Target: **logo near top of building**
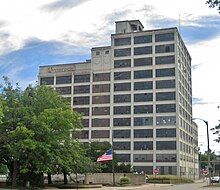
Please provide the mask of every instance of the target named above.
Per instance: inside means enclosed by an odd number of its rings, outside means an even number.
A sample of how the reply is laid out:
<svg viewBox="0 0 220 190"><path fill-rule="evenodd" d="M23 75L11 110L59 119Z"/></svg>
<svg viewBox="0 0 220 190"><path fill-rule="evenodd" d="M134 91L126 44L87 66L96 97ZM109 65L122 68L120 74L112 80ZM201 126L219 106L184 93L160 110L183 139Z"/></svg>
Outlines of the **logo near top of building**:
<svg viewBox="0 0 220 190"><path fill-rule="evenodd" d="M72 67L48 67L47 70L48 73L52 73L63 72L70 72L75 71L76 67L75 69L75 66L70 66Z"/></svg>

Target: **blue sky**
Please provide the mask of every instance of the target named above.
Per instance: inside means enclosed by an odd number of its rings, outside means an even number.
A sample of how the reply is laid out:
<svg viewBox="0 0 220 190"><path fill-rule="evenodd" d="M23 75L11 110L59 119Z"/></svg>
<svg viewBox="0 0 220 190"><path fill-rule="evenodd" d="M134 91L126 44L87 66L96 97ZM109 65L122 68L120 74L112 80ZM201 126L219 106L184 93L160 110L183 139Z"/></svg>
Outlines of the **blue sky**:
<svg viewBox="0 0 220 190"><path fill-rule="evenodd" d="M145 0L114 0L110 1L104 0L30 0L22 0L18 1L8 0L6 1L0 1L0 76L8 76L16 83L18 81L23 88L30 83L34 84L37 79L39 65L45 65L61 63L71 63L84 61L90 58L90 49L93 47L110 45L110 36L114 31L114 22L121 20L138 19L143 23L145 30L150 29L168 27L178 27L183 38L192 57L192 62L193 104L194 102L193 111L195 117L200 117L210 121L212 127L218 123L220 110L216 110L220 102L220 89L216 85L217 81L220 81L218 55L220 51L220 16L217 10L211 9L205 4L206 0L165 0L153 0L149 1Z"/></svg>

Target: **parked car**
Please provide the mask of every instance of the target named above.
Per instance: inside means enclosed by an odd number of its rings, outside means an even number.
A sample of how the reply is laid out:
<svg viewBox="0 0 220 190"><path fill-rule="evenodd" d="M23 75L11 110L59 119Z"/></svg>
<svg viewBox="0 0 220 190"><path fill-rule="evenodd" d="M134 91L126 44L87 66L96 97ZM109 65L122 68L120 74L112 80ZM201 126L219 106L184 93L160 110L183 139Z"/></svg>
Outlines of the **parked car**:
<svg viewBox="0 0 220 190"><path fill-rule="evenodd" d="M219 183L220 181L220 177L218 176L215 176L211 177L211 182L214 183Z"/></svg>

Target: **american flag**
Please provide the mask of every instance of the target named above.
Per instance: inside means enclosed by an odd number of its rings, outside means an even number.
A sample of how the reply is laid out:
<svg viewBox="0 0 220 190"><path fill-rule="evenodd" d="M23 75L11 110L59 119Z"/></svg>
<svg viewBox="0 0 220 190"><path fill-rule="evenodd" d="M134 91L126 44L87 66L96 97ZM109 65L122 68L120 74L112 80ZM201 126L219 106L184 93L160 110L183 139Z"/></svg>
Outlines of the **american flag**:
<svg viewBox="0 0 220 190"><path fill-rule="evenodd" d="M101 156L97 158L97 162L103 162L113 160L113 158L112 149L110 149L106 151L105 154L104 154Z"/></svg>

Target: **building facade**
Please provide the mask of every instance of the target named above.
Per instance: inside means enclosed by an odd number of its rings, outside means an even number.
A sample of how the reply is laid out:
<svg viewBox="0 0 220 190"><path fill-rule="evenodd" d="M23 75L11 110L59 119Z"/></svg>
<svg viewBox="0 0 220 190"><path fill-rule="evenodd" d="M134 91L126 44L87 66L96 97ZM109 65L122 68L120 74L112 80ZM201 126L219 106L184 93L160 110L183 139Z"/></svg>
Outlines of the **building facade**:
<svg viewBox="0 0 220 190"><path fill-rule="evenodd" d="M116 33L111 35L111 46L101 47L96 47L91 49L91 59L81 63L60 64L40 67L39 76L40 84L50 85L64 97L68 98L74 110L83 114L83 123L84 127L78 137L82 142L101 141L106 141L113 142L114 150L121 162L131 163L133 170L140 172L143 171L152 175L153 168L160 168L160 174L171 174L193 178L196 165L195 164L195 132L192 125L192 100L191 77L191 58L182 40L177 28L169 28L143 31L143 26L139 20L133 20L129 21L122 21L116 22Z"/></svg>

